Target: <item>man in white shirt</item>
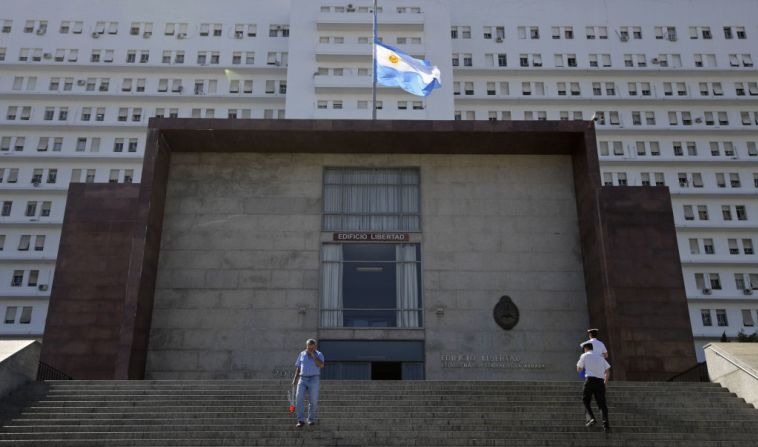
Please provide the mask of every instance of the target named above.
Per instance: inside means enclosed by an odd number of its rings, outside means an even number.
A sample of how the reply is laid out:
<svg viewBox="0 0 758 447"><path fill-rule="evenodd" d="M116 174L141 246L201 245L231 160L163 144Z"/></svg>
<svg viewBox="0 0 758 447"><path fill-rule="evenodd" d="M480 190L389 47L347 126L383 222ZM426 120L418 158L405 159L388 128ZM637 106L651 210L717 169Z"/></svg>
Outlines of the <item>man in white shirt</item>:
<svg viewBox="0 0 758 447"><path fill-rule="evenodd" d="M587 331L589 339L586 341L580 344L580 347L583 347L585 343L592 343L594 348L593 351L601 355L607 359L608 353L604 343L597 339L597 334L598 336L599 330L594 328L592 329L588 329Z"/></svg>
<svg viewBox="0 0 758 447"><path fill-rule="evenodd" d="M577 372L585 371L585 381L583 389L583 403L585 408L586 426L590 427L596 424L596 420L593 413L591 405L593 395L602 413L603 431L609 431L608 410L605 395L606 387L609 379L610 365L600 354L593 351L593 343L585 342L583 345L584 352L580 357L577 364Z"/></svg>

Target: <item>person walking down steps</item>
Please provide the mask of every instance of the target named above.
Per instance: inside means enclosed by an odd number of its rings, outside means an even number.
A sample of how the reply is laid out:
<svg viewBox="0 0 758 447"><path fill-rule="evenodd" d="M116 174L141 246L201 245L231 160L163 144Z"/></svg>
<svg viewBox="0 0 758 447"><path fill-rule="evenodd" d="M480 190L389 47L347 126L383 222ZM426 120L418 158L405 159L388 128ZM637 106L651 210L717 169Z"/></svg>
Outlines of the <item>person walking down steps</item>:
<svg viewBox="0 0 758 447"><path fill-rule="evenodd" d="M606 398L606 389L609 378L610 368L610 364L600 354L593 351L593 343L587 342L582 344L584 352L577 361L577 372L585 370L585 381L583 389L583 402L585 409L586 426L590 427L596 424L596 420L591 405L593 395L602 413L602 417L603 431L610 431Z"/></svg>
<svg viewBox="0 0 758 447"><path fill-rule="evenodd" d="M324 355L316 349L317 345L315 339L308 339L306 342L306 349L299 353L295 363L296 369L292 384L297 387L296 396L296 412L298 421L295 427L300 428L306 424L304 402L306 391L309 396L309 404L307 421L308 425L314 425L316 422L318 405L320 378L320 374L321 370L324 366Z"/></svg>

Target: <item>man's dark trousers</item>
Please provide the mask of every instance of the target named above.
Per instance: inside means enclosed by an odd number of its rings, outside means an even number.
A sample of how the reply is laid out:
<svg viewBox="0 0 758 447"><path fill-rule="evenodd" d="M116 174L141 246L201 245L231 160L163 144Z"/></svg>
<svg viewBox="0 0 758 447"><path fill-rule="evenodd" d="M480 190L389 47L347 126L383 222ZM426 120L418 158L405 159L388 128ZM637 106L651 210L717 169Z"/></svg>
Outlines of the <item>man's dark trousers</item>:
<svg viewBox="0 0 758 447"><path fill-rule="evenodd" d="M608 412L605 395L605 385L603 379L592 377L587 377L584 384L583 391L583 402L585 409L586 422L595 419L591 406L591 402L593 395L602 413L602 421L604 426L608 426Z"/></svg>

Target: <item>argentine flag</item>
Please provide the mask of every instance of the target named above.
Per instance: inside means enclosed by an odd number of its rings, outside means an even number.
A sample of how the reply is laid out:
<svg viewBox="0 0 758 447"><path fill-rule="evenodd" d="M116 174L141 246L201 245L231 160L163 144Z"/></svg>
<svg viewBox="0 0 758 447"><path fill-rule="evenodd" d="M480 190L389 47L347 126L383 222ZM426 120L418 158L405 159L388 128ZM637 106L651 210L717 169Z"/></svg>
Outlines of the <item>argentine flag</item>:
<svg viewBox="0 0 758 447"><path fill-rule="evenodd" d="M381 43L375 42L377 74L377 82L382 85L399 87L408 92L418 96L428 96L433 89L441 87L440 74L438 67L431 65L428 61L416 59L401 51Z"/></svg>

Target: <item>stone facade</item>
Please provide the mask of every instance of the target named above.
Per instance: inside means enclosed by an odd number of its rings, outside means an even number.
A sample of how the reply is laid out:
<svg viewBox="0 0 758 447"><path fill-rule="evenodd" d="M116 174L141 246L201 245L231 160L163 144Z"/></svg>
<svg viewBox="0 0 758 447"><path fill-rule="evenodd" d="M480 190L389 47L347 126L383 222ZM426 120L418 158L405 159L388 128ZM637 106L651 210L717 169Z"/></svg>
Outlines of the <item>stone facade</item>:
<svg viewBox="0 0 758 447"><path fill-rule="evenodd" d="M573 367L588 321L571 158L567 155L394 155L174 153L171 158L146 374L147 378L268 378L291 374L293 358L306 338L335 339L426 339L426 379L566 379L574 377ZM322 173L327 166L391 167L419 167L421 177L422 233L411 236L422 245L424 328L416 330L318 329L320 244L331 239L331 233L321 233ZM509 333L496 325L491 312L501 295L510 295L521 311L521 322Z"/></svg>

